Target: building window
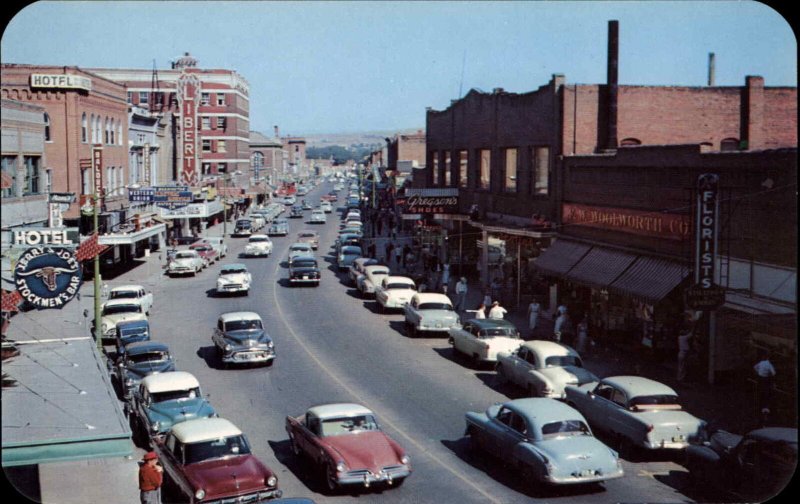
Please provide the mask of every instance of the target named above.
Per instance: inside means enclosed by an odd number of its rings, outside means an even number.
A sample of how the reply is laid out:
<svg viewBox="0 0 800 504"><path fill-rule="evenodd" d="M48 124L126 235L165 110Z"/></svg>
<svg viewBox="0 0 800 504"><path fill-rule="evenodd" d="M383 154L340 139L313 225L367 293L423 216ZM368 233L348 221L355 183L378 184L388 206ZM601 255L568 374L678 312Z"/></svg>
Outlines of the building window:
<svg viewBox="0 0 800 504"><path fill-rule="evenodd" d="M218 173L227 173L227 164L225 163L218 163L217 166Z"/></svg>
<svg viewBox="0 0 800 504"><path fill-rule="evenodd" d="M87 143L88 141L88 126L86 113L82 113L81 126L81 139L82 143Z"/></svg>
<svg viewBox="0 0 800 504"><path fill-rule="evenodd" d="M221 93L217 93L216 95L217 103L218 106L224 106L225 104L225 95Z"/></svg>
<svg viewBox="0 0 800 504"><path fill-rule="evenodd" d="M483 189L487 190L490 189L491 156L491 149L481 149L478 151L479 167L478 189Z"/></svg>
<svg viewBox="0 0 800 504"><path fill-rule="evenodd" d="M226 127L226 118L224 117L218 117L217 120L217 129L222 130L224 131Z"/></svg>
<svg viewBox="0 0 800 504"><path fill-rule="evenodd" d="M91 139L92 143L96 143L96 128L95 117L93 113L91 116L90 124L91 128Z"/></svg>
<svg viewBox="0 0 800 504"><path fill-rule="evenodd" d="M85 195L92 194L91 183L92 178L90 177L91 171L90 169L81 169L81 194Z"/></svg>
<svg viewBox="0 0 800 504"><path fill-rule="evenodd" d="M210 103L210 93L202 93L201 96L201 105L209 105Z"/></svg>
<svg viewBox="0 0 800 504"><path fill-rule="evenodd" d="M451 152L446 150L445 157L444 166L445 164L444 185L446 187L451 187L451 173L452 169L451 156Z"/></svg>
<svg viewBox="0 0 800 504"><path fill-rule="evenodd" d="M439 156L437 151L432 151L432 186L438 186L439 170Z"/></svg>
<svg viewBox="0 0 800 504"><path fill-rule="evenodd" d="M36 156L24 156L25 177L24 194L38 194L40 191L39 181L40 157Z"/></svg>
<svg viewBox="0 0 800 504"><path fill-rule="evenodd" d="M46 170L45 168L45 184L46 192L49 193L52 191L52 170L51 168L47 168Z"/></svg>
<svg viewBox="0 0 800 504"><path fill-rule="evenodd" d="M164 93L162 92L156 92L158 93L154 93L154 98L156 106L157 105L162 105L163 103L164 97Z"/></svg>
<svg viewBox="0 0 800 504"><path fill-rule="evenodd" d="M507 148L504 153L505 163L505 171L504 192L517 192L517 172L518 152L516 148Z"/></svg>
<svg viewBox="0 0 800 504"><path fill-rule="evenodd" d="M17 197L17 156L2 156L0 177L2 184L2 198Z"/></svg>
<svg viewBox="0 0 800 504"><path fill-rule="evenodd" d="M112 145L116 144L115 137L115 122L113 118L110 121L110 142L108 142Z"/></svg>
<svg viewBox="0 0 800 504"><path fill-rule="evenodd" d="M106 117L104 121L104 142L105 144L109 144L110 136L109 131L109 119Z"/></svg>
<svg viewBox="0 0 800 504"><path fill-rule="evenodd" d="M202 129L205 130L210 130L211 128L211 121L210 117L202 117Z"/></svg>
<svg viewBox="0 0 800 504"><path fill-rule="evenodd" d="M129 91L128 93L127 91L127 103L129 104L133 104L133 93Z"/></svg>
<svg viewBox="0 0 800 504"><path fill-rule="evenodd" d="M720 143L720 151L726 152L735 151L739 150L739 140L735 138L725 138Z"/></svg>
<svg viewBox="0 0 800 504"><path fill-rule="evenodd" d="M209 175L211 172L211 164L209 163L202 163L202 174L205 175Z"/></svg>
<svg viewBox="0 0 800 504"><path fill-rule="evenodd" d="M224 140L218 140L217 143L217 152L227 152L226 147L226 141Z"/></svg>
<svg viewBox="0 0 800 504"><path fill-rule="evenodd" d="M202 152L211 152L211 140L207 139L203 139L202 142Z"/></svg>
<svg viewBox="0 0 800 504"><path fill-rule="evenodd" d="M48 114L44 112L43 120L44 118L44 138L46 142L48 142L52 141L51 137L50 118Z"/></svg>
<svg viewBox="0 0 800 504"><path fill-rule="evenodd" d="M641 145L641 141L639 139L633 138L626 138L620 141L620 146L632 146Z"/></svg>
<svg viewBox="0 0 800 504"><path fill-rule="evenodd" d="M139 103L140 105L144 105L148 104L149 98L149 93L147 92L139 92Z"/></svg>
<svg viewBox="0 0 800 504"><path fill-rule="evenodd" d="M547 195L549 190L548 188L549 182L549 147L534 147L532 150L532 195Z"/></svg>
<svg viewBox="0 0 800 504"><path fill-rule="evenodd" d="M459 161L459 187L466 188L468 183L468 152L465 150L458 151Z"/></svg>
<svg viewBox="0 0 800 504"><path fill-rule="evenodd" d="M113 167L109 166L106 170L106 185L107 191L106 191L109 196L113 193L114 181L114 176Z"/></svg>
<svg viewBox="0 0 800 504"><path fill-rule="evenodd" d="M121 146L122 144L123 146L123 134L122 136L123 131L122 127L122 123L121 120L118 124L117 135L117 144Z"/></svg>

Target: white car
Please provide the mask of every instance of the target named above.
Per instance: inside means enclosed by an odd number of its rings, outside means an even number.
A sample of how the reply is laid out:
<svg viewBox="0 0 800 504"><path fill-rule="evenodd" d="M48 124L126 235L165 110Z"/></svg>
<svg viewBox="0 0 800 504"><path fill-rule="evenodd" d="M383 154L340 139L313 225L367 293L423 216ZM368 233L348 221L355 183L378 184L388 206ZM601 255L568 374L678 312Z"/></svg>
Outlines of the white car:
<svg viewBox="0 0 800 504"><path fill-rule="evenodd" d="M575 350L565 345L553 341L533 340L524 343L516 350L500 352L497 356L497 377L502 381L508 381L524 389L531 395L559 399L565 399L565 389L566 385L577 386L600 380L596 376L584 368L580 357Z"/></svg>
<svg viewBox="0 0 800 504"><path fill-rule="evenodd" d="M445 294L425 292L415 294L404 307L405 317L405 325L409 336L413 337L422 332L433 333L444 332L461 327L458 314L454 310L451 300Z"/></svg>
<svg viewBox="0 0 800 504"><path fill-rule="evenodd" d="M181 250L176 252L175 256L169 264L167 271L170 276L177 275L189 274L193 276L199 272L205 267L205 263L202 257L195 250Z"/></svg>
<svg viewBox="0 0 800 504"><path fill-rule="evenodd" d="M364 274L366 266L380 264L380 261L376 259L367 257L359 257L353 261L348 271L348 277L350 282L357 287L358 277Z"/></svg>
<svg viewBox="0 0 800 504"><path fill-rule="evenodd" d="M361 293L362 296L371 295L375 293L375 286L379 284L383 278L390 275L390 269L384 265L369 265L364 268L364 273L356 279L357 288Z"/></svg>
<svg viewBox="0 0 800 504"><path fill-rule="evenodd" d="M320 203L320 208L324 213L329 214L327 213L332 213L333 209L333 207L330 202L324 201Z"/></svg>
<svg viewBox="0 0 800 504"><path fill-rule="evenodd" d="M252 235L249 239L244 249L243 254L244 256L253 257L269 257L273 249L273 244L270 238L267 235L260 234L256 235Z"/></svg>
<svg viewBox="0 0 800 504"><path fill-rule="evenodd" d="M346 221L346 220L354 218L360 220L361 218L361 214L359 210L357 209L350 209L346 215L345 216L344 220Z"/></svg>
<svg viewBox="0 0 800 504"><path fill-rule="evenodd" d="M454 328L449 330L449 341L455 351L460 353L472 360L474 366L479 368L481 364L487 363L494 364L498 359L498 352L514 352L523 342L516 327L509 321L501 319L472 319L465 322L461 328Z"/></svg>
<svg viewBox="0 0 800 504"><path fill-rule="evenodd" d="M244 264L236 263L224 265L220 271L217 281L216 292L219 294L235 292L244 292L246 296L249 291L252 280L251 275Z"/></svg>
<svg viewBox="0 0 800 504"><path fill-rule="evenodd" d="M252 224L253 230L257 231L263 228L266 224L266 220L263 215L259 213L255 213L251 212L250 217Z"/></svg>
<svg viewBox="0 0 800 504"><path fill-rule="evenodd" d="M296 242L291 245L289 249L289 259L290 263L294 256L301 255L307 255L314 256L313 248L311 244L306 242Z"/></svg>
<svg viewBox="0 0 800 504"><path fill-rule="evenodd" d="M285 196L283 199L283 204L286 205L294 205L296 202L297 201L295 196Z"/></svg>
<svg viewBox="0 0 800 504"><path fill-rule="evenodd" d="M206 237L203 241L209 243L217 252L218 257L221 258L226 257L228 249L223 237L219 236L212 236L210 237Z"/></svg>
<svg viewBox="0 0 800 504"><path fill-rule="evenodd" d="M146 314L149 315L153 302L153 296L152 292L147 292L141 285L124 285L112 288L109 294L109 300L126 299L132 299L137 300Z"/></svg>
<svg viewBox="0 0 800 504"><path fill-rule="evenodd" d="M326 216L324 212L321 210L314 210L311 214L309 222L312 223L318 223L325 224L327 220L326 221Z"/></svg>
<svg viewBox="0 0 800 504"><path fill-rule="evenodd" d="M382 279L380 285L376 286L375 293L375 299L380 310L394 309L403 308L411 299L416 292L416 286L413 280L407 277L401 276L389 276Z"/></svg>
<svg viewBox="0 0 800 504"><path fill-rule="evenodd" d="M101 336L104 339L116 339L116 327L118 323L130 321L148 320L147 316L141 304L135 299L123 299L108 300L102 307L100 324Z"/></svg>

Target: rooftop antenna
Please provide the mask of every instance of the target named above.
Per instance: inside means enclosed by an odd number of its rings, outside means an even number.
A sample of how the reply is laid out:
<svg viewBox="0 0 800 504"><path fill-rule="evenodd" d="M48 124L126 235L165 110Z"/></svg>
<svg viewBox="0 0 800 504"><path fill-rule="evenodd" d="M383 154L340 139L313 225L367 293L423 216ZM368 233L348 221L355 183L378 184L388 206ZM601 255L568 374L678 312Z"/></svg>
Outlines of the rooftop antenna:
<svg viewBox="0 0 800 504"><path fill-rule="evenodd" d="M149 101L149 108L151 113L162 105L162 103L156 104L155 102L158 96L160 100L160 93L158 73L157 71L155 58L153 61L153 70L151 78L151 87ZM159 109L158 112L162 112Z"/></svg>
<svg viewBox="0 0 800 504"><path fill-rule="evenodd" d="M462 98L462 91L464 75L465 61L466 54L466 50L464 48L462 59L462 66L460 83L459 85L458 98Z"/></svg>

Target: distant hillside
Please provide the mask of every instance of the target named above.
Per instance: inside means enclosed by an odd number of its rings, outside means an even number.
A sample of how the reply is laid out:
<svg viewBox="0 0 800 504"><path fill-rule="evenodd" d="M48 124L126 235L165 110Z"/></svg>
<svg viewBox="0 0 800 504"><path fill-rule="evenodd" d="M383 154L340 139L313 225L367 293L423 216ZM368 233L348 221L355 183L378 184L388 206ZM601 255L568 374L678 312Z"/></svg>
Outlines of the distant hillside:
<svg viewBox="0 0 800 504"><path fill-rule="evenodd" d="M385 138L390 138L398 134L412 134L425 128L410 128L412 129L363 132L302 135L306 140L307 147L318 147L341 146L346 148L374 150L385 145Z"/></svg>

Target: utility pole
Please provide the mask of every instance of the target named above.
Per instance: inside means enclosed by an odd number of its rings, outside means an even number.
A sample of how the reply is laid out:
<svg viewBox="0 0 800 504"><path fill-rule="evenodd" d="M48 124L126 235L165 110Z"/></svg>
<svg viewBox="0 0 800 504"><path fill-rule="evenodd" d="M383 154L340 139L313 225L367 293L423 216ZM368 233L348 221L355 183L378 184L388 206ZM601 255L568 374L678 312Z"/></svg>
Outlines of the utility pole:
<svg viewBox="0 0 800 504"><path fill-rule="evenodd" d="M93 227L99 241L99 224L100 202L100 196L102 176L102 145L94 145L92 152L94 176L93 193ZM103 349L102 340L101 311L101 286L102 280L100 277L100 254L96 254L93 260L94 272L94 321L96 344L101 353Z"/></svg>

